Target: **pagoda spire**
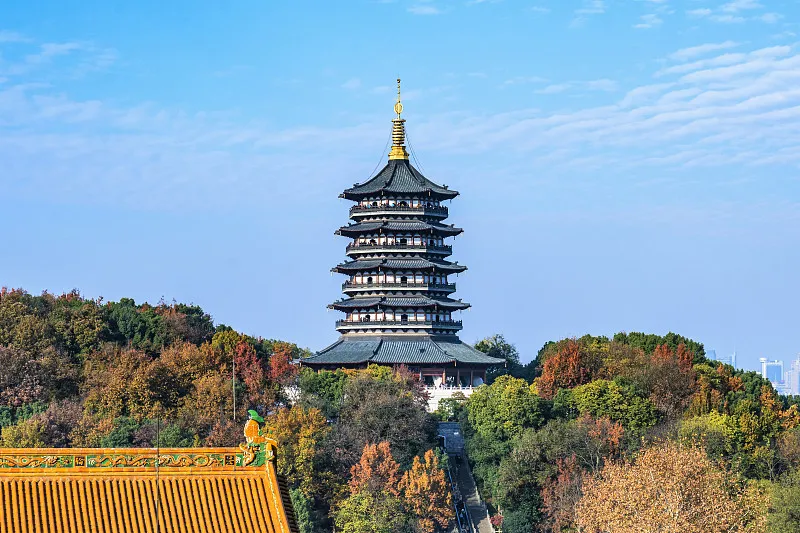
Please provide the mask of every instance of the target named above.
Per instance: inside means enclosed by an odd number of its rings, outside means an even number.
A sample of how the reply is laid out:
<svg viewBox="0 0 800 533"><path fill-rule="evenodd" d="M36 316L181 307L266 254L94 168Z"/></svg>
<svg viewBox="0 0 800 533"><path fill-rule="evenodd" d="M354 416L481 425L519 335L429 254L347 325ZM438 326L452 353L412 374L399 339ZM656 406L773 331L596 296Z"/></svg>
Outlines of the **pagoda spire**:
<svg viewBox="0 0 800 533"><path fill-rule="evenodd" d="M397 78L397 100L394 107L397 117L392 120L393 125L392 130L392 147L389 154L389 160L408 160L409 156L405 148L405 130L404 126L405 120L400 117L403 110L403 106L401 102L401 86L400 88L401 79Z"/></svg>

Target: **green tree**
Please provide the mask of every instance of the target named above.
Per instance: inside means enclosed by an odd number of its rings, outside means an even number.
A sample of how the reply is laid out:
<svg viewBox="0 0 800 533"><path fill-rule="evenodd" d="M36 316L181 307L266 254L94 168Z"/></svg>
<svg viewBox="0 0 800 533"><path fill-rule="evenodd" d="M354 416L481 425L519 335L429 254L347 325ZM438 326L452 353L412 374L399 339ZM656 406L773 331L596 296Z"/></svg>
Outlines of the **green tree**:
<svg viewBox="0 0 800 533"><path fill-rule="evenodd" d="M596 418L607 417L614 421L618 421L626 428L634 430L642 430L654 426L658 419L655 407L651 401L640 394L631 386L621 385L614 381L604 380L596 380L587 384L575 387L570 391L573 404L580 413L587 413Z"/></svg>
<svg viewBox="0 0 800 533"><path fill-rule="evenodd" d="M485 338L477 342L474 347L489 356L505 360L505 365L490 367L486 373L486 380L487 384L491 384L496 378L502 375L511 375L515 377L523 377L523 367L520 362L519 354L515 346L507 341L502 334L496 334Z"/></svg>
<svg viewBox="0 0 800 533"><path fill-rule="evenodd" d="M800 530L800 470L794 470L785 476L777 483L772 485L770 513L768 517L768 530L772 533L795 533Z"/></svg>

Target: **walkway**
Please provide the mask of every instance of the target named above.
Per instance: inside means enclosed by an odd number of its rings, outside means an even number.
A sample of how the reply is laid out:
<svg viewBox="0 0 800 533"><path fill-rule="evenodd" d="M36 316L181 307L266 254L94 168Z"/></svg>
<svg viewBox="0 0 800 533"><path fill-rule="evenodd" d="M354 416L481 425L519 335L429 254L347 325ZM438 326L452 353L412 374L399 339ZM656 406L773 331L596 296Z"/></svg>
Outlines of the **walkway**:
<svg viewBox="0 0 800 533"><path fill-rule="evenodd" d="M444 437L444 447L450 459L450 472L453 478L456 509L466 510L475 529L473 533L495 533L491 525L486 508L480 497L465 454L463 435L459 424L452 422L441 422L439 426L439 435ZM456 525L455 532L460 533ZM458 503L463 500L463 507Z"/></svg>
<svg viewBox="0 0 800 533"><path fill-rule="evenodd" d="M462 494L465 500L467 510L478 533L494 533L494 529L491 525L485 505L480 498L476 485L467 461L466 455L462 455L457 462L457 483Z"/></svg>

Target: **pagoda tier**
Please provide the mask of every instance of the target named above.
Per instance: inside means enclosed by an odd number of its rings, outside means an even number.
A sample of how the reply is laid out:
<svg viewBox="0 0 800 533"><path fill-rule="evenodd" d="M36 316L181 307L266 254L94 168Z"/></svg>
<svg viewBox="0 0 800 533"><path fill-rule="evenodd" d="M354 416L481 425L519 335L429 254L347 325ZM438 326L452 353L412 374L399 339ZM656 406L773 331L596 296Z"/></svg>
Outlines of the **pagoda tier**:
<svg viewBox="0 0 800 533"><path fill-rule="evenodd" d="M450 212L441 202L457 197L459 193L429 180L410 164L404 144L405 139L404 120L400 116L402 108L399 98L395 108L398 115L393 121L393 144L387 165L368 181L345 190L340 196L357 203L349 210L351 223L338 229L335 234L351 239L345 250L350 259L332 268L333 272L344 274L350 278L341 286L346 297L327 306L346 315L335 323L341 337L337 343L300 362L312 366L328 368L374 362L384 364L436 365L462 364L471 366L468 383L485 375L485 367L505 362L488 356L461 342L456 335L463 325L455 315L471 305L451 297L457 287L448 277L465 271L468 267L445 259L452 254L452 247L446 240L462 233L463 229L444 223ZM426 371L419 369L421 377Z"/></svg>
<svg viewBox="0 0 800 533"><path fill-rule="evenodd" d="M333 268L332 271L338 273L350 274L358 272L384 272L388 271L399 272L411 272L415 271L438 272L445 274L451 274L458 273L468 270L466 266L441 260L431 258L397 257L386 257L388 258L368 259L361 259L342 263Z"/></svg>

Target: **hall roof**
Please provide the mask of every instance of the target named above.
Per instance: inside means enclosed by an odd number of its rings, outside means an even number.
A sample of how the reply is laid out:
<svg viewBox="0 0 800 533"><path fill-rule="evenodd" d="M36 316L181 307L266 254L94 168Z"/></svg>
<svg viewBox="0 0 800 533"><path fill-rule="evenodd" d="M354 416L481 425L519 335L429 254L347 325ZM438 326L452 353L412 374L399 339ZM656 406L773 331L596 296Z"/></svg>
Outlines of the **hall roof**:
<svg viewBox="0 0 800 533"><path fill-rule="evenodd" d="M421 258L380 258L382 259L359 260L349 261L339 264L331 270L334 272L350 274L354 272L375 270L410 271L423 271L428 270L446 273L456 273L465 271L468 267L445 261L437 261Z"/></svg>
<svg viewBox="0 0 800 533"><path fill-rule="evenodd" d="M300 360L300 365L318 366L359 365L368 363L389 364L424 365L436 364L444 365L471 364L485 366L505 364L505 360L491 357L460 341L456 336L379 336L354 336L344 335L333 344L311 356Z"/></svg>
<svg viewBox="0 0 800 533"><path fill-rule="evenodd" d="M458 196L458 192L436 184L425 177L405 159L390 159L388 163L380 172L363 184L357 184L343 192L340 197L355 200L359 200L365 197L388 196L434 197L441 199L451 199Z"/></svg>
<svg viewBox="0 0 800 533"><path fill-rule="evenodd" d="M276 473L274 448L265 443L254 447L243 445L239 448L108 449L81 448L69 449L0 449L0 530L4 533L224 533L252 533L259 531L274 533L298 533L286 483Z"/></svg>
<svg viewBox="0 0 800 533"><path fill-rule="evenodd" d="M339 235L352 236L358 235L383 232L404 233L429 233L442 236L455 236L463 232L463 229L448 225L418 221L379 221L377 222L368 222L352 224L339 228L335 233Z"/></svg>
<svg viewBox="0 0 800 533"><path fill-rule="evenodd" d="M345 311L356 309L379 308L436 308L446 310L463 310L469 308L470 304L444 297L438 298L433 298L425 296L415 296L411 297L361 297L345 299L341 301L330 304L329 308Z"/></svg>

